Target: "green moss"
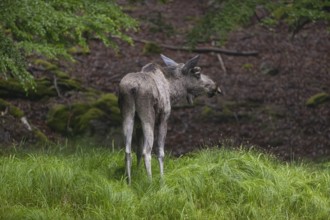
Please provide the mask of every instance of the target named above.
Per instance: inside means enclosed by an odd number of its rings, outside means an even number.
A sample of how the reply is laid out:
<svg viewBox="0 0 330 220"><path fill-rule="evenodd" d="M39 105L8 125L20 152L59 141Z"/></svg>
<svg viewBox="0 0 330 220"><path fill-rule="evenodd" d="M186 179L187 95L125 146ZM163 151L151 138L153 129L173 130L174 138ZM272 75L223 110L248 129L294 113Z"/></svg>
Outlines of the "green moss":
<svg viewBox="0 0 330 220"><path fill-rule="evenodd" d="M46 95L52 96L56 94L56 91L51 91L49 83L46 83L43 79L42 81L36 80L36 86L35 90L31 89L28 89L28 91L25 91L21 85L15 80L9 79L7 80L0 80L0 97L20 98L24 98L37 99L42 97Z"/></svg>
<svg viewBox="0 0 330 220"><path fill-rule="evenodd" d="M0 99L0 111L5 111L7 107L8 109L9 114L15 117L16 118L20 118L24 116L24 112L15 106L8 102L2 99Z"/></svg>
<svg viewBox="0 0 330 220"><path fill-rule="evenodd" d="M91 121L94 120L102 120L106 115L103 111L97 108L90 108L89 110L81 115L77 118L78 124L77 123L76 133L80 133L86 130L89 126Z"/></svg>
<svg viewBox="0 0 330 220"><path fill-rule="evenodd" d="M47 116L47 124L54 130L63 134L68 135L75 135L83 133L91 126L90 122L93 120L101 120L99 121L109 120L112 127L113 126L117 126L121 124L121 119L120 110L118 106L118 98L114 94L110 93L102 96L97 100L93 103L74 103L69 106L59 105L52 108L49 112Z"/></svg>
<svg viewBox="0 0 330 220"><path fill-rule="evenodd" d="M77 80L73 79L59 79L58 84L58 85L61 89L68 90L80 90L82 89L81 85Z"/></svg>
<svg viewBox="0 0 330 220"><path fill-rule="evenodd" d="M67 75L67 73L60 70L54 70L53 73L54 73L56 77L63 79L69 79L70 77L68 73Z"/></svg>
<svg viewBox="0 0 330 220"><path fill-rule="evenodd" d="M93 106L94 106L102 110L107 113L111 121L111 124L114 125L119 125L121 121L121 115L120 110L118 106L118 100L117 96L111 93L109 93L102 96L97 100Z"/></svg>
<svg viewBox="0 0 330 220"><path fill-rule="evenodd" d="M69 120L71 117L70 112L69 112L67 107L63 105L56 105L55 107L51 108L47 115L47 119L46 122L48 126L54 130L63 134L65 134L70 133L69 126L70 122Z"/></svg>
<svg viewBox="0 0 330 220"><path fill-rule="evenodd" d="M94 106L101 109L106 112L108 112L112 110L110 109L114 107L114 106L118 108L118 100L117 96L112 93L109 93L102 96L95 102L93 106Z"/></svg>
<svg viewBox="0 0 330 220"><path fill-rule="evenodd" d="M315 107L319 105L328 101L330 101L330 95L328 93L322 92L317 94L316 94L312 96L306 101L306 105L309 107Z"/></svg>
<svg viewBox="0 0 330 220"><path fill-rule="evenodd" d="M209 116L214 115L214 110L208 106L204 106L202 110L202 113L201 113L203 117L211 117Z"/></svg>
<svg viewBox="0 0 330 220"><path fill-rule="evenodd" d="M34 100L34 99L38 99L46 97L52 97L58 95L54 85L53 80L45 77L35 80L36 86L35 84L35 89L31 89L31 88L26 91L24 89L18 81L13 79L4 80L0 80L0 97L9 98L26 98ZM60 92L74 90L82 90L82 86L77 80L69 78L70 79L63 78L59 78L57 82Z"/></svg>
<svg viewBox="0 0 330 220"><path fill-rule="evenodd" d="M45 78L40 79L36 80L36 86L35 90L30 90L26 96L32 99L39 99L45 97L51 97L56 96L58 95L55 89L49 79Z"/></svg>
<svg viewBox="0 0 330 220"><path fill-rule="evenodd" d="M244 69L248 71L252 71L254 67L253 64L249 63L245 63L242 67Z"/></svg>
<svg viewBox="0 0 330 220"><path fill-rule="evenodd" d="M45 70L54 70L59 68L54 64L53 64L48 61L41 59L37 59L33 61L33 64L40 67Z"/></svg>
<svg viewBox="0 0 330 220"><path fill-rule="evenodd" d="M49 140L47 136L42 132L38 129L36 129L32 132L34 132L34 136L36 137L39 142L41 142L45 143L49 142Z"/></svg>
<svg viewBox="0 0 330 220"><path fill-rule="evenodd" d="M75 46L70 48L69 47L68 51L70 54L74 54L81 55L79 54L85 55L90 53L90 51L88 47Z"/></svg>

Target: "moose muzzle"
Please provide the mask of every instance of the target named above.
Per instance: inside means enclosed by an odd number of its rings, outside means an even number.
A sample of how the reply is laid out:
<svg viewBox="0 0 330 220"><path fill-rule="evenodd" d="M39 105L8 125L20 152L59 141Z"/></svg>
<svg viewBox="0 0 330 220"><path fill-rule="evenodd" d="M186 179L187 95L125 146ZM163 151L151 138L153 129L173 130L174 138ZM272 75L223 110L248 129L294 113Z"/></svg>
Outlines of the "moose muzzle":
<svg viewBox="0 0 330 220"><path fill-rule="evenodd" d="M217 86L216 88L209 92L208 93L208 97L212 97L218 94L223 95L222 90L221 91L220 87Z"/></svg>

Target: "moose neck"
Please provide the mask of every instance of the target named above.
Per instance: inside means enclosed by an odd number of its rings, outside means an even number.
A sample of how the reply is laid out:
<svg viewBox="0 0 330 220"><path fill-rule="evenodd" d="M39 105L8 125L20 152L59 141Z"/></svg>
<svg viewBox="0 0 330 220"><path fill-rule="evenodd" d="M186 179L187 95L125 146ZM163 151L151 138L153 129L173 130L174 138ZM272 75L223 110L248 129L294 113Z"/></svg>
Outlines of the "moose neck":
<svg viewBox="0 0 330 220"><path fill-rule="evenodd" d="M163 68L161 68L162 72L163 72L165 77L169 83L169 91L171 103L174 104L183 99L187 98L187 86L185 81L184 78L177 73L175 68L167 67Z"/></svg>
<svg viewBox="0 0 330 220"><path fill-rule="evenodd" d="M171 103L174 104L183 99L187 97L187 92L186 87L184 83L184 79L183 81L182 78L174 78L170 77L172 78L168 78L170 89L170 95Z"/></svg>

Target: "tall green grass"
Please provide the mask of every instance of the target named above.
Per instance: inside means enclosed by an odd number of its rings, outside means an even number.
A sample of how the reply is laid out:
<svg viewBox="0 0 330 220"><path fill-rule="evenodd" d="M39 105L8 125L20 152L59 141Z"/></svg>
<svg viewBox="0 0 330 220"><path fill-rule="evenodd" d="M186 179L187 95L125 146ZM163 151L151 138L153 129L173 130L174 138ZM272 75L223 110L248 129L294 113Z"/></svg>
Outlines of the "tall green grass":
<svg viewBox="0 0 330 220"><path fill-rule="evenodd" d="M330 213L330 177L329 173L330 163L325 163L321 165L285 164L265 155L250 151L218 149L206 150L179 158L166 158L165 177L162 181L158 174L158 166L156 160L153 161L154 178L151 183L147 180L144 169L138 169L133 165L133 181L132 186L127 186L124 176L124 153L103 148L78 147L72 150L65 149L34 151L27 153L11 152L0 155L0 219L329 219Z"/></svg>

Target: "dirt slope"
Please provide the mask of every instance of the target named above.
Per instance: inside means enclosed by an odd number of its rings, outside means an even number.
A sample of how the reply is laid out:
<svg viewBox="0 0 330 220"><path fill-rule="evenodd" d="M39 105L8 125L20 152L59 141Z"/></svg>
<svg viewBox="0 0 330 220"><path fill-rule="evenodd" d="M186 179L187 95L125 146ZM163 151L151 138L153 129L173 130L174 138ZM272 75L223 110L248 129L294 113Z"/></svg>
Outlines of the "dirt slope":
<svg viewBox="0 0 330 220"><path fill-rule="evenodd" d="M243 142L261 146L287 159L301 157L315 158L330 154L330 102L314 107L306 107L306 101L312 96L321 92L330 93L330 37L324 24L311 24L305 27L293 40L285 25L272 29L267 28L254 21L250 25L231 34L224 48L243 51L258 50L260 54L256 57L237 57L221 55L228 73L223 72L216 54L203 54L200 63L204 73L209 75L220 84L226 95L214 99L200 98L194 108L185 107L173 109L169 125L167 144L167 149L178 155L194 149L204 144L239 143ZM184 45L186 33L192 28L197 17L203 14L206 6L196 1L171 1L165 5L153 1L128 7L122 2L123 6L129 14L141 22L141 30L136 33L130 33L134 38L150 40L171 45L180 46ZM137 71L148 62L161 62L158 54L152 54L144 53L145 44L136 42L133 47L119 42L119 50L117 55L110 49L105 48L97 42L91 42L92 52L88 57L80 57L83 61L76 68L74 75L78 77L87 79L86 84L107 91L117 91L117 86L120 78L129 72ZM161 52L178 61L183 62L195 54L191 53L164 49ZM211 42L203 44L211 46Z"/></svg>
<svg viewBox="0 0 330 220"><path fill-rule="evenodd" d="M180 155L207 144L211 145L224 143L237 146L241 143L246 143L259 146L285 159L290 159L302 157L313 158L330 156L330 101L313 107L308 107L305 102L312 96L319 93L330 94L330 35L323 23L308 24L293 40L285 24L272 29L265 27L251 18L251 24L232 33L223 48L241 51L257 50L260 54L256 57L246 57L221 55L228 73L223 72L217 56L211 53L203 54L200 61L203 73L209 75L222 86L225 96L209 99L200 97L192 108L184 103L174 108L169 123L167 142L167 150L176 155ZM91 51L90 55L77 55L78 61L74 67L63 66L75 77L82 81L85 87L92 87L105 92L117 92L119 80L127 73L140 70L142 66L150 62L156 62L161 64L160 52L182 63L196 54L194 53L155 48L137 41L132 46L114 39L118 44L118 52L110 48L106 48L96 40L90 41ZM142 39L175 46L183 46L186 41L185 37L188 32L195 24L197 19L205 13L206 7L204 1L190 1L186 0L170 1L166 4L161 4L155 0L132 4L127 1L121 0L120 3L128 14L140 21L141 25L139 32L128 33L135 39ZM55 98L53 102L43 103L28 103L29 108L22 107L34 111L28 115L31 121L49 134L53 135L45 125L44 120L46 112L54 103L61 102ZM212 42L204 42L197 46L212 46Z"/></svg>

